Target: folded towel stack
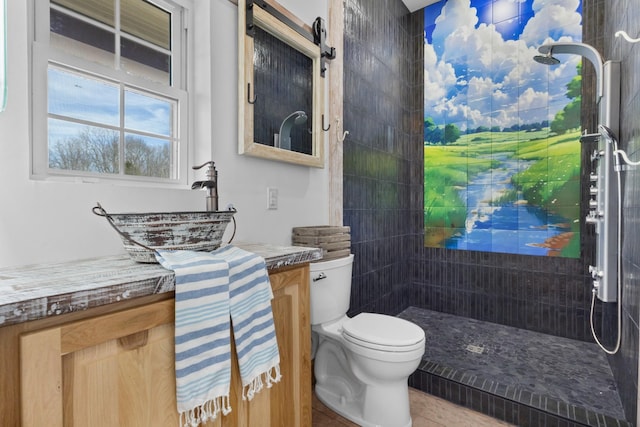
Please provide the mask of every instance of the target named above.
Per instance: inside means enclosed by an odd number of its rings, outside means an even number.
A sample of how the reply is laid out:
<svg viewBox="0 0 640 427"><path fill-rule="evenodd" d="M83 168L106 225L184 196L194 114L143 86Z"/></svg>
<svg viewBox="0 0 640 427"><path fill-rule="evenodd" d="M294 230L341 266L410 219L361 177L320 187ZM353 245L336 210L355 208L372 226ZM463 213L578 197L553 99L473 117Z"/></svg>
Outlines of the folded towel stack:
<svg viewBox="0 0 640 427"><path fill-rule="evenodd" d="M233 332L243 388L243 399L250 399L265 386L269 387L280 380L279 355L271 306L272 293L264 258L233 246L225 246L210 253L189 251L158 251L157 259L165 268L173 270L176 276L175 305L175 358L177 403L181 426L192 427L216 418L220 411L225 415L231 411L229 400L231 373L230 333Z"/></svg>

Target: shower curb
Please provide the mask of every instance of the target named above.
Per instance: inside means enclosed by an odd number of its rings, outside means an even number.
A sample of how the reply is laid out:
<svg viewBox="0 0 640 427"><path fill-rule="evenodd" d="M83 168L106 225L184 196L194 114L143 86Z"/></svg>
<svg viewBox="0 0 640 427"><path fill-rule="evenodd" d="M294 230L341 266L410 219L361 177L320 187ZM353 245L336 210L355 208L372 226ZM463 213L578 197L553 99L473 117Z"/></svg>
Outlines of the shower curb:
<svg viewBox="0 0 640 427"><path fill-rule="evenodd" d="M496 381L478 377L428 360L422 360L416 372L409 377L410 386L457 404L518 426L575 427L581 426L598 427L634 427L631 423L575 405L568 404L557 399L502 384Z"/></svg>

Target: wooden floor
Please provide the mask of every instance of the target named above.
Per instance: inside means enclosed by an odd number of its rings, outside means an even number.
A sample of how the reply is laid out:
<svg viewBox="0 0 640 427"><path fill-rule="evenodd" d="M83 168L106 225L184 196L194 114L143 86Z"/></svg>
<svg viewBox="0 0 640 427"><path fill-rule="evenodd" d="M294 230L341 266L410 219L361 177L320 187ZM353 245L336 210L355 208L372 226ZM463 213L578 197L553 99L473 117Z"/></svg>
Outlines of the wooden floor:
<svg viewBox="0 0 640 427"><path fill-rule="evenodd" d="M479 427L502 426L511 426L504 422L433 396L410 387L410 402L413 427ZM313 398L313 427L357 427L357 424L351 422L334 413L321 402L317 398L314 393Z"/></svg>

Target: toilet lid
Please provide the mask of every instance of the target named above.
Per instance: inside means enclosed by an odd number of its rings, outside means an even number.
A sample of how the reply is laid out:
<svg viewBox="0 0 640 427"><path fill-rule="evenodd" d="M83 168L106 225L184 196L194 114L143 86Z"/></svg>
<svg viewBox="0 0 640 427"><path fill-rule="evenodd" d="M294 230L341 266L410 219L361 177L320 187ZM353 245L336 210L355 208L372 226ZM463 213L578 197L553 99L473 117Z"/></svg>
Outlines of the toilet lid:
<svg viewBox="0 0 640 427"><path fill-rule="evenodd" d="M423 330L413 323L396 317L386 315L370 313L361 313L343 323L343 334L344 338L357 344L364 345L368 343L378 346L393 347L414 347L424 341L425 335Z"/></svg>

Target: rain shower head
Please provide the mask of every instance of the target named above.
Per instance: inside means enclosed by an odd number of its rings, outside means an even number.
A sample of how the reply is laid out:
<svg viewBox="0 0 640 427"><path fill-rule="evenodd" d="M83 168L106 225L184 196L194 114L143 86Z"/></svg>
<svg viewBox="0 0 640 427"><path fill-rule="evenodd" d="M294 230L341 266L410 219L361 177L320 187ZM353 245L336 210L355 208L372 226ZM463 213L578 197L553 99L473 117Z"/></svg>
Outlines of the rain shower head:
<svg viewBox="0 0 640 427"><path fill-rule="evenodd" d="M537 55L533 57L534 60L539 63L545 65L556 65L560 63L561 62L557 58L553 57L550 50L547 55Z"/></svg>
<svg viewBox="0 0 640 427"><path fill-rule="evenodd" d="M542 54L534 57L534 61L548 65L554 65L561 62L553 56L552 52L556 54L571 54L581 56L591 62L595 70L596 75L597 93L597 103L603 97L603 61L598 51L593 47L587 44L571 42L556 42L542 45L537 50Z"/></svg>

